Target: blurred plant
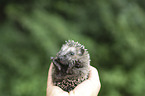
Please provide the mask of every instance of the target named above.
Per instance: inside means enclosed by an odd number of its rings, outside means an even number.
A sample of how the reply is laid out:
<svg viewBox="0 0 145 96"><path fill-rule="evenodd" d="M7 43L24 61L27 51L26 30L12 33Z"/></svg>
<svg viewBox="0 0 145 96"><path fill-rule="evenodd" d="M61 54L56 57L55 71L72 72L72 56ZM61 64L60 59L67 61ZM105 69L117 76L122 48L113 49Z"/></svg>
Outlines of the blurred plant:
<svg viewBox="0 0 145 96"><path fill-rule="evenodd" d="M85 0L47 0L49 1L43 0L18 0L20 1L14 0L9 1L5 0L1 0L0 3L0 71L0 96L44 96L46 88L47 72L50 62L50 57L55 55L65 40L72 39L78 41L86 46L91 56L91 65L96 67L99 70L102 87L100 94L102 96L143 96L145 93L144 81L145 81L145 38L144 40L145 32L144 34L145 26L145 12L144 1L138 0L131 1L127 0L108 0L110 1L102 0L93 0L89 1Z"/></svg>

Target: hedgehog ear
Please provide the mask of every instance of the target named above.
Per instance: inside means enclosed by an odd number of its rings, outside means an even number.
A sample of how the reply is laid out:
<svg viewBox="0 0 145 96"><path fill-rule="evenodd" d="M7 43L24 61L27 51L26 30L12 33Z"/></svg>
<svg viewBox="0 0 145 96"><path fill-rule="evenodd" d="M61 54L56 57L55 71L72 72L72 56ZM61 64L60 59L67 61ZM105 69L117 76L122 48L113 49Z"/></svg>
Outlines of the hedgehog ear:
<svg viewBox="0 0 145 96"><path fill-rule="evenodd" d="M80 48L79 53L80 57L81 56L83 55L85 51L84 48Z"/></svg>

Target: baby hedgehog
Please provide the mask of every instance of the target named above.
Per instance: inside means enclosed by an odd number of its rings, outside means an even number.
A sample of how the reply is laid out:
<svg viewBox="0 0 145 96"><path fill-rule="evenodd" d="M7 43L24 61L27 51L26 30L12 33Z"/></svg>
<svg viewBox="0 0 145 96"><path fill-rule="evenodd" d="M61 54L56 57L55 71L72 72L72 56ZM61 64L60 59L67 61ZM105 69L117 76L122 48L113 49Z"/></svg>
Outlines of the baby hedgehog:
<svg viewBox="0 0 145 96"><path fill-rule="evenodd" d="M54 65L52 69L52 76L53 84L56 86L58 86L65 91L70 92L72 90L79 84L85 80L88 79L89 70L90 62L90 57L88 52L87 49L84 48L84 46L77 42L72 41L74 40L69 40L65 42L67 43L65 44L64 44L59 52L57 53L55 58L51 57L51 58L53 61L53 65Z"/></svg>

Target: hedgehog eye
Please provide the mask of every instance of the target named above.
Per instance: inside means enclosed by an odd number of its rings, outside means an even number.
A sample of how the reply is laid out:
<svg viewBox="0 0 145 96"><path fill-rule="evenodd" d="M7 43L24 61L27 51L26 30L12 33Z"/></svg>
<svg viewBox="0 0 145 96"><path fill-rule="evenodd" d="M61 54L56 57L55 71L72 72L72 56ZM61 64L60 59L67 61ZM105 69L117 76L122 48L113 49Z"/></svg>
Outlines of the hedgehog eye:
<svg viewBox="0 0 145 96"><path fill-rule="evenodd" d="M69 54L73 56L75 54L73 52L69 52L71 53Z"/></svg>

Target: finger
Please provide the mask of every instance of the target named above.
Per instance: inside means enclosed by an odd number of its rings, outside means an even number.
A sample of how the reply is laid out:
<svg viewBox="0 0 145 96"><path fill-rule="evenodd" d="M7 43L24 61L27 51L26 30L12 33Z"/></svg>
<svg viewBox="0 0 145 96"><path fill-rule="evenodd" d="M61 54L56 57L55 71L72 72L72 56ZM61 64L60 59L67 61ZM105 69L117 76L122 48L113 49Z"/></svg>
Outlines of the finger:
<svg viewBox="0 0 145 96"><path fill-rule="evenodd" d="M50 88L51 89L53 85L52 82L52 78L51 74L52 68L52 64L51 62L48 72L47 84L46 95L46 96L50 96L48 95L51 94Z"/></svg>
<svg viewBox="0 0 145 96"><path fill-rule="evenodd" d="M90 76L89 79L91 81L92 86L95 86L93 87L94 89L93 91L94 91L94 95L91 96L96 96L96 94L98 94L100 90L101 87L101 83L100 83L99 75L97 69L91 66L90 66L90 69L91 71L89 76ZM95 93L97 93L95 94Z"/></svg>
<svg viewBox="0 0 145 96"><path fill-rule="evenodd" d="M52 85L52 69L53 63L51 63L48 71L48 75L47 82L47 86L50 85L48 86Z"/></svg>

